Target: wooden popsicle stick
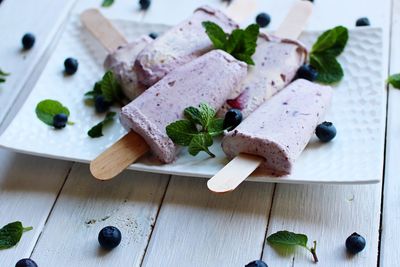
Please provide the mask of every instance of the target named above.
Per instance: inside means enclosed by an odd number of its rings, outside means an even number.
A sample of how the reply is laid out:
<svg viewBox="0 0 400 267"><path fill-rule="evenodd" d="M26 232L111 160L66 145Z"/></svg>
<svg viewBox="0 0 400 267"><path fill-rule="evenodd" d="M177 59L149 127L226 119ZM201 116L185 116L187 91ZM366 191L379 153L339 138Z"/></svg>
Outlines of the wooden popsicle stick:
<svg viewBox="0 0 400 267"><path fill-rule="evenodd" d="M262 157L253 155L239 154L206 183L208 187L212 192L220 193L232 191L244 181L264 160ZM313 4L309 1L295 1L297 2L293 5L285 19L278 29L278 30L275 34L282 38L297 39L305 27L312 12Z"/></svg>
<svg viewBox="0 0 400 267"><path fill-rule="evenodd" d="M99 10L95 9L88 9L81 13L80 18L82 23L97 40L106 48L108 52L112 52L120 46L128 43L124 36L114 27L110 21L101 14Z"/></svg>
<svg viewBox="0 0 400 267"><path fill-rule="evenodd" d="M129 165L133 163L143 155L148 152L150 148L142 137L135 132L131 131L115 143L90 163L90 171L94 177L100 180L107 180L111 179L126 169Z"/></svg>
<svg viewBox="0 0 400 267"><path fill-rule="evenodd" d="M257 0L233 0L229 5L226 11L226 14L235 21L239 23L247 19L248 17L256 12L258 5Z"/></svg>

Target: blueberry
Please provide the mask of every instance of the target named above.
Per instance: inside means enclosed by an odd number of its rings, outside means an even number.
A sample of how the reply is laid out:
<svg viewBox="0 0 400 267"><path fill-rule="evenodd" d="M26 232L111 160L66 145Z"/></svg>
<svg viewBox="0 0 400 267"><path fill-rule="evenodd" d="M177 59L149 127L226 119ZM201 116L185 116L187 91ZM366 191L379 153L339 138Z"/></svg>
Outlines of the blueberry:
<svg viewBox="0 0 400 267"><path fill-rule="evenodd" d="M27 258L19 260L16 264L15 267L38 267L38 265L32 260L28 258Z"/></svg>
<svg viewBox="0 0 400 267"><path fill-rule="evenodd" d="M151 1L152 0L139 0L139 3L141 10L146 10L150 7Z"/></svg>
<svg viewBox="0 0 400 267"><path fill-rule="evenodd" d="M296 74L296 78L300 78L305 79L309 81L315 81L318 75L318 73L312 66L308 64L303 64L298 70Z"/></svg>
<svg viewBox="0 0 400 267"><path fill-rule="evenodd" d="M60 129L65 127L67 122L68 122L68 116L66 114L60 113L61 114L56 114L53 118L53 125L56 129Z"/></svg>
<svg viewBox="0 0 400 267"><path fill-rule="evenodd" d="M22 44L24 49L28 50L28 49L32 48L35 42L35 36L31 33L27 33L23 36L22 40Z"/></svg>
<svg viewBox="0 0 400 267"><path fill-rule="evenodd" d="M230 109L226 112L223 124L224 129L230 128L228 129L231 130L237 127L241 122L243 118L241 111L237 109L232 109L234 108Z"/></svg>
<svg viewBox="0 0 400 267"><path fill-rule="evenodd" d="M107 111L111 105L112 103L105 100L104 97L105 96L99 95L95 97L95 106L96 112L101 113L103 113Z"/></svg>
<svg viewBox="0 0 400 267"><path fill-rule="evenodd" d="M109 226L105 227L100 231L98 236L98 240L102 248L109 250L110 250L116 247L120 244L121 240L121 233L119 229L113 226Z"/></svg>
<svg viewBox="0 0 400 267"><path fill-rule="evenodd" d="M256 23L261 27L266 27L270 24L271 20L270 14L269 16L267 13L261 13L257 15L256 19Z"/></svg>
<svg viewBox="0 0 400 267"><path fill-rule="evenodd" d="M64 62L65 69L65 73L69 74L70 75L74 74L77 71L78 67L78 61L76 59L72 58L67 58Z"/></svg>
<svg viewBox="0 0 400 267"><path fill-rule="evenodd" d="M244 266L247 267L268 267L268 266L264 261L258 260L254 260L256 261L253 261L249 263L246 265Z"/></svg>
<svg viewBox="0 0 400 267"><path fill-rule="evenodd" d="M345 244L348 252L352 254L356 254L360 252L365 248L366 244L366 240L362 236L355 232L346 239L346 243Z"/></svg>
<svg viewBox="0 0 400 267"><path fill-rule="evenodd" d="M368 18L366 17L361 17L363 18L359 18L356 22L356 26L358 27L365 26L370 26L370 22Z"/></svg>
<svg viewBox="0 0 400 267"><path fill-rule="evenodd" d="M158 36L158 34L153 32L149 34L149 37L153 39L156 39Z"/></svg>
<svg viewBox="0 0 400 267"><path fill-rule="evenodd" d="M316 134L319 139L323 142L328 142L332 140L335 137L337 132L335 126L330 122L324 122L320 124L319 124L316 129Z"/></svg>

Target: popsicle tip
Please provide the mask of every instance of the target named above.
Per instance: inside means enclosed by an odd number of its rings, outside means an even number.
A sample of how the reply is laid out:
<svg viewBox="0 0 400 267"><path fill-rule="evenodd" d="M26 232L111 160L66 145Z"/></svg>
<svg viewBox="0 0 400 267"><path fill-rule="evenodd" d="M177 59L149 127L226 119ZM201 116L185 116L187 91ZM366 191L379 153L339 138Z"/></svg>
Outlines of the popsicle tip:
<svg viewBox="0 0 400 267"><path fill-rule="evenodd" d="M207 186L210 191L214 193L219 194L227 193L233 191L236 187L235 188L231 188L226 186L224 186L219 183L215 183L215 180L213 179L211 179L207 181Z"/></svg>
<svg viewBox="0 0 400 267"><path fill-rule="evenodd" d="M96 160L91 161L89 167L91 173L93 177L99 180L106 181L104 180L109 180L115 177L117 175L111 174L109 173L111 172L106 171L107 167L103 165L99 165L99 164Z"/></svg>

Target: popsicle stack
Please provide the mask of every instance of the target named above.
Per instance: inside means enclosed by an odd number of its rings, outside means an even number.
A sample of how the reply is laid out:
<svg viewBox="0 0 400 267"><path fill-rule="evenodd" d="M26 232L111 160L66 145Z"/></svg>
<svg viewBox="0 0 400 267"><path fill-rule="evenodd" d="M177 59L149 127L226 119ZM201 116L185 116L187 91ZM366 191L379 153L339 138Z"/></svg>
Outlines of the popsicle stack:
<svg viewBox="0 0 400 267"><path fill-rule="evenodd" d="M134 100L122 109L121 122L130 132L91 163L91 171L95 177L104 180L112 178L149 150L163 163L172 163L177 155L177 147L166 133L166 126L175 121L183 118L183 112L186 107L207 103L222 114L229 108L239 108L246 118L236 129L226 134L222 142L222 148L229 158L235 158L226 167L208 182L209 189L216 192L224 192L232 190L258 167L280 174L289 174L294 162L306 146L320 120L329 106L332 93L331 88L322 86L303 80L292 82L298 68L306 61L307 51L299 42L295 41L300 34L311 12L312 4L307 1L297 1L275 36L260 34L256 51L253 57L255 65L250 67L221 50L213 50L212 43L202 27L202 21L212 21L221 26L225 32L230 32L239 26L222 12L209 7L199 7L190 18L175 26L153 41L147 37L143 37L129 44L124 40L120 46L109 45L110 54L105 61L105 66L113 71L123 86L127 96ZM90 23L97 19L81 17L85 24L90 28ZM92 29L95 36L99 37L99 33Z"/></svg>

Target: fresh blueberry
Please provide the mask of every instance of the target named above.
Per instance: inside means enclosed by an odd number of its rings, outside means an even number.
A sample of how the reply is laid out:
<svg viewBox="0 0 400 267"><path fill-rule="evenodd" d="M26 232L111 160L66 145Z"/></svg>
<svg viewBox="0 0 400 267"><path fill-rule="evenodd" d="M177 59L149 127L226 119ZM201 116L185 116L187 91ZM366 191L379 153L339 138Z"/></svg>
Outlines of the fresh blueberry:
<svg viewBox="0 0 400 267"><path fill-rule="evenodd" d="M70 75L74 74L78 69L78 65L79 65L77 60L73 58L67 58L64 62L65 69L65 73L66 73Z"/></svg>
<svg viewBox="0 0 400 267"><path fill-rule="evenodd" d="M35 36L31 33L27 33L23 36L22 40L22 44L24 49L27 50L33 47L33 46L35 42Z"/></svg>
<svg viewBox="0 0 400 267"><path fill-rule="evenodd" d="M230 128L228 129L231 130L238 126L241 122L243 118L241 111L237 109L232 109L234 108L230 109L226 112L223 124L224 129Z"/></svg>
<svg viewBox="0 0 400 267"><path fill-rule="evenodd" d="M65 127L67 122L68 122L68 116L66 114L60 113L61 114L56 114L53 118L53 125L56 129L60 129Z"/></svg>
<svg viewBox="0 0 400 267"><path fill-rule="evenodd" d="M330 141L335 137L337 132L335 126L330 122L324 122L320 124L319 124L316 129L316 134L318 138L319 138L321 142L328 142Z"/></svg>
<svg viewBox="0 0 400 267"><path fill-rule="evenodd" d="M365 248L366 244L366 240L362 236L357 233L354 233L348 237L345 244L348 252L352 254L356 254L360 252Z"/></svg>
<svg viewBox="0 0 400 267"><path fill-rule="evenodd" d="M261 13L257 15L256 19L256 23L261 27L266 27L270 24L271 20L270 14L269 16L267 13Z"/></svg>
<svg viewBox="0 0 400 267"><path fill-rule="evenodd" d="M258 260L254 260L256 261L253 261L249 263L246 265L244 266L247 267L268 267L268 266L264 261Z"/></svg>
<svg viewBox="0 0 400 267"><path fill-rule="evenodd" d="M368 18L366 17L361 17L363 18L359 18L356 22L356 26L358 27L365 26L370 26L370 22Z"/></svg>
<svg viewBox="0 0 400 267"><path fill-rule="evenodd" d="M32 260L28 258L27 258L19 260L16 264L15 267L38 267L38 265Z"/></svg>
<svg viewBox="0 0 400 267"><path fill-rule="evenodd" d="M99 95L95 97L95 106L96 112L101 113L103 113L107 111L111 105L112 103L109 102L105 100L104 96L100 95Z"/></svg>
<svg viewBox="0 0 400 267"><path fill-rule="evenodd" d="M153 32L149 34L149 37L153 39L156 39L158 36L158 34L154 32Z"/></svg>
<svg viewBox="0 0 400 267"><path fill-rule="evenodd" d="M150 6L151 4L151 0L139 0L139 4L141 9L143 10L147 10Z"/></svg>
<svg viewBox="0 0 400 267"><path fill-rule="evenodd" d="M318 75L318 73L312 66L308 64L303 64L298 70L295 77L305 79L309 81L315 81Z"/></svg>
<svg viewBox="0 0 400 267"><path fill-rule="evenodd" d="M98 240L102 248L109 250L110 250L116 247L120 244L122 238L121 233L119 229L113 226L109 226L105 227L100 231L98 236Z"/></svg>

